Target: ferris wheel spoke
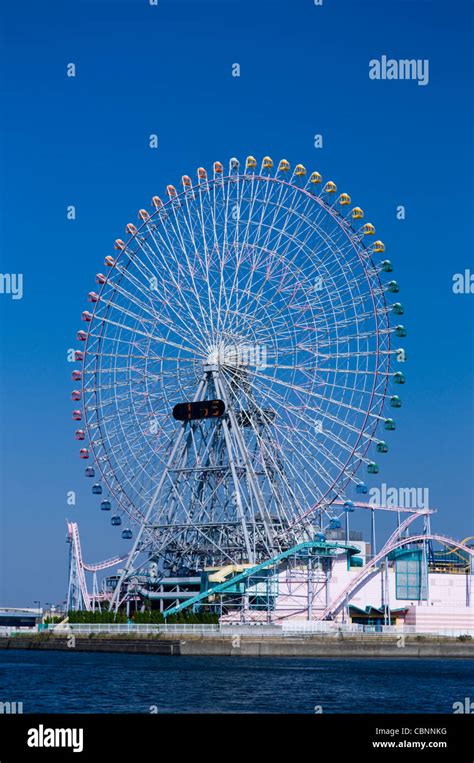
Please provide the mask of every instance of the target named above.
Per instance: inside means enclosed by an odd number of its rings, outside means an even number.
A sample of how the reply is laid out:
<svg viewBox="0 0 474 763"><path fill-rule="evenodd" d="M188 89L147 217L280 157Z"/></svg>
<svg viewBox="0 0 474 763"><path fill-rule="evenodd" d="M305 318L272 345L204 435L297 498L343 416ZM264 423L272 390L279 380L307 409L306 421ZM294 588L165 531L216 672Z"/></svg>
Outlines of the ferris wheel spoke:
<svg viewBox="0 0 474 763"><path fill-rule="evenodd" d="M150 320L161 323L177 332L179 326L179 332L182 337L189 340L196 339L188 329L183 326L179 312L175 313L169 317L163 313L163 309L159 312L152 303L148 304L139 299L136 295L120 286L111 279L109 279L109 284L113 287L114 291L134 305L138 310L142 310L144 314L148 316ZM116 305L116 302L101 296L101 304L113 309ZM131 283L131 275L128 271L128 277ZM142 288L147 288L145 283ZM137 282L133 285L137 288ZM150 295L154 294L150 290Z"/></svg>
<svg viewBox="0 0 474 763"><path fill-rule="evenodd" d="M162 235L161 230L156 227L152 228L148 224L148 228L151 237L158 249L162 246L166 253L165 257L154 261L154 271L158 276L162 274L164 278L168 277L173 287L173 292L174 298L176 298L183 313L195 327L198 336L205 340L205 336L203 332L203 326L207 326L207 321L198 293L194 289L193 298L198 298L197 306L201 319L201 323L190 309L185 297L183 287L181 282L185 277L185 272L176 254L174 246L169 234L167 226L163 226L165 232L166 238ZM161 243L157 244L157 235ZM171 264L175 266L175 271L171 268ZM170 305L173 300L169 300Z"/></svg>
<svg viewBox="0 0 474 763"><path fill-rule="evenodd" d="M304 469L304 463L311 467L312 462L315 458L315 453L310 453L306 458L305 453L309 452L309 448L304 442L300 441L298 443L298 447L295 447L293 437L295 428L291 421L287 426L278 423L274 426L280 434L280 438L285 440L288 445L287 452L292 454ZM319 469L321 472L321 477L326 471L319 462ZM285 410L284 405L285 401L279 401L281 410ZM301 472L295 472L295 475L299 473L301 477Z"/></svg>
<svg viewBox="0 0 474 763"><path fill-rule="evenodd" d="M340 400L329 398L306 387L299 385L294 385L274 377L270 379L262 374L254 372L253 376L258 378L264 386L265 382L268 385L274 383L297 394L301 394L305 398L310 397L323 402L327 402L338 406L352 412L360 412L367 413L363 409L359 409ZM273 386L264 387L268 394L277 394ZM340 389L347 393L348 389L343 385ZM249 380L250 384L255 387L255 383ZM282 402L284 398L280 396ZM354 389L350 391L356 391Z"/></svg>
<svg viewBox="0 0 474 763"><path fill-rule="evenodd" d="M121 329L146 338L153 338L157 341L166 345L192 353L193 349L184 345L165 339L163 336L155 336L151 333L142 331L132 326L118 322L102 316L102 322L112 326L115 326Z"/></svg>

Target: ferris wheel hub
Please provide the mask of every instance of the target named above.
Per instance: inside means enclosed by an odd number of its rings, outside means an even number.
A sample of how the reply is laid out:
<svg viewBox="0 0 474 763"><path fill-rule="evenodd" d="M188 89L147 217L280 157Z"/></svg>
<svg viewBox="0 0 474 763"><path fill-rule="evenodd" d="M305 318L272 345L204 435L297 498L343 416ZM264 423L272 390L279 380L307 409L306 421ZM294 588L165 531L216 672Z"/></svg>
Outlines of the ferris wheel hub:
<svg viewBox="0 0 474 763"><path fill-rule="evenodd" d="M229 366L235 368L246 365L246 358L248 354L246 345L239 343L229 343L222 342L211 347L204 361L204 367L210 367Z"/></svg>

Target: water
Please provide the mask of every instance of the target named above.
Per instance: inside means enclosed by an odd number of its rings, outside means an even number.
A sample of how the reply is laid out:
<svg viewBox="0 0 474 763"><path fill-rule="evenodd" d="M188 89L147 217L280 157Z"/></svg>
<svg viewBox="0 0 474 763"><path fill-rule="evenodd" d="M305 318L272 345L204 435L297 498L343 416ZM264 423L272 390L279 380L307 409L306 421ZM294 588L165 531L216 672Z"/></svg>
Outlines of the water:
<svg viewBox="0 0 474 763"><path fill-rule="evenodd" d="M321 706L324 713L423 713L452 713L453 703L474 696L474 664L471 660L401 659L366 659L272 658L178 657L126 654L1 650L0 655L0 701L23 702L23 712L142 713L156 712L283 713L315 713L315 706Z"/></svg>

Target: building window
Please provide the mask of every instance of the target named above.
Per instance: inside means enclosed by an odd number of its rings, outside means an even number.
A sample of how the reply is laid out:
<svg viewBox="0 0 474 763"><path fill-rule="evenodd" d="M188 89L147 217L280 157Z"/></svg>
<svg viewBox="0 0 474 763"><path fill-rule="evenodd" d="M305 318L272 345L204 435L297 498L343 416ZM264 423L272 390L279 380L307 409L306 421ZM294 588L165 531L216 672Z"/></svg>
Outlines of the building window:
<svg viewBox="0 0 474 763"><path fill-rule="evenodd" d="M402 556L396 559L396 598L407 600L426 600L426 589L423 583L422 568L422 560L421 551L408 551Z"/></svg>

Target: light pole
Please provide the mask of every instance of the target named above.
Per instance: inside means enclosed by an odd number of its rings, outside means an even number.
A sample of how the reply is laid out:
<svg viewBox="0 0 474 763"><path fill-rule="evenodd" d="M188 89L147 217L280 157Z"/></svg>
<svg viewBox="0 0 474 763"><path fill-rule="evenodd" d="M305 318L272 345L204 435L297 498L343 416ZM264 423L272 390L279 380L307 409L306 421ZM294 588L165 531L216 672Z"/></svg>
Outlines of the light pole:
<svg viewBox="0 0 474 763"><path fill-rule="evenodd" d="M34 600L33 603L34 604L38 604L38 615L41 619L41 623L42 621L41 604L42 603L38 600Z"/></svg>

